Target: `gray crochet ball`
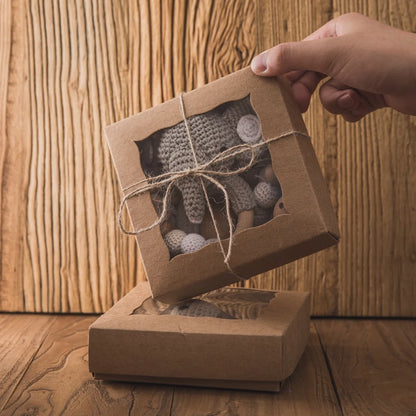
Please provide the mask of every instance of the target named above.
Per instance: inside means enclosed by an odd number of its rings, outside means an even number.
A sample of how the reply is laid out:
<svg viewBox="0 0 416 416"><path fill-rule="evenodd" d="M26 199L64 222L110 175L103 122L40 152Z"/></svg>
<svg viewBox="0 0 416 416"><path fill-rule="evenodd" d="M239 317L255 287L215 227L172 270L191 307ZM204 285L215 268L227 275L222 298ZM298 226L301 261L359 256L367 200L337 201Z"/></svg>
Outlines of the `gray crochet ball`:
<svg viewBox="0 0 416 416"><path fill-rule="evenodd" d="M165 234L164 239L165 242L170 252L173 256L181 253L181 244L183 240L186 236L185 232L179 229L175 229Z"/></svg>
<svg viewBox="0 0 416 416"><path fill-rule="evenodd" d="M227 319L237 319L232 316L221 310L219 307L212 303L197 299L192 299L179 304L174 306L168 309L167 313L171 315L178 315L194 317L209 317Z"/></svg>
<svg viewBox="0 0 416 416"><path fill-rule="evenodd" d="M194 252L204 247L206 243L205 238L200 235L195 233L192 233L187 235L182 239L181 246L181 253L186 254Z"/></svg>
<svg viewBox="0 0 416 416"><path fill-rule="evenodd" d="M272 208L281 196L281 191L279 187L270 184L266 182L259 182L256 186L254 190L255 199L258 206L264 208Z"/></svg>

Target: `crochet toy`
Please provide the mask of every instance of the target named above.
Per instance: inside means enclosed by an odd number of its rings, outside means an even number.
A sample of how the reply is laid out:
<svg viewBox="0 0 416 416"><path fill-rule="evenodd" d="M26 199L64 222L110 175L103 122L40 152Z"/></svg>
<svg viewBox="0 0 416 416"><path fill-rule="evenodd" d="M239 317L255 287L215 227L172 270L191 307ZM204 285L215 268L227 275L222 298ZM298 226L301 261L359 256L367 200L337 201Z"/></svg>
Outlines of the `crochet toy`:
<svg viewBox="0 0 416 416"><path fill-rule="evenodd" d="M230 104L224 109L219 108L200 115L196 115L188 118L189 127L192 135L192 141L198 163L202 164L210 161L219 154L231 147L241 144L241 140L237 130L241 117L254 114L247 98ZM164 130L161 135L158 151L158 156L162 166L162 173L180 171L194 167L195 162L185 125L182 122L172 127ZM181 192L186 215L189 221L194 224L200 224L203 219L206 206L204 193L201 185L200 178L186 177L177 181L176 185ZM238 215L246 211L252 211L255 205L254 195L250 187L242 177L238 175L220 176L215 178L223 185L229 196L232 210ZM228 159L211 166L211 170L224 171L232 169L234 164L238 166L248 161L251 155L247 152L239 155L234 159ZM257 132L254 140L260 140L262 134ZM245 228L252 225L252 219L244 224ZM244 138L244 126L239 129ZM243 215L242 219L248 217ZM206 182L207 187L211 186Z"/></svg>
<svg viewBox="0 0 416 416"><path fill-rule="evenodd" d="M179 315L191 317L207 317L225 319L257 319L262 313L265 308L275 296L275 292L253 289L249 291L245 289L235 288L222 288L179 303L171 305L165 304L150 297L143 302L140 306L133 311L134 314L157 315Z"/></svg>
<svg viewBox="0 0 416 416"><path fill-rule="evenodd" d="M205 238L200 235L196 233L190 233L183 238L181 244L181 252L185 254L194 252L200 249L206 245L206 241Z"/></svg>
<svg viewBox="0 0 416 416"><path fill-rule="evenodd" d="M259 182L254 189L254 194L256 202L258 206L265 209L274 207L278 199L282 196L280 187L276 186L266 182Z"/></svg>
<svg viewBox="0 0 416 416"><path fill-rule="evenodd" d="M195 157L199 165L211 162L215 157L232 147L246 143L252 145L260 142L262 138L260 122L251 106L249 96L242 100L226 103L213 110L187 118L195 156L191 148L187 130L184 122L158 132L153 141L145 141L141 147L142 163L148 176L181 171L195 167ZM271 164L271 159L266 146L260 146L255 149L255 157L253 165L241 174L232 174L232 172L250 161L252 153L248 151L209 165L208 170L231 173L225 176L212 175L226 190L231 208L231 218L227 217L225 210L225 200L222 191L208 180L203 179L220 238L229 238L229 219L235 231L239 231L249 227L261 225L279 215L287 214L282 198L282 191ZM175 184L176 188L169 200L167 220L162 223L160 229L171 256L195 252L208 244L218 242L218 237L210 213L206 208L206 199L200 178L190 175L177 180ZM164 191L160 189L151 195L157 214L161 214Z"/></svg>
<svg viewBox="0 0 416 416"><path fill-rule="evenodd" d="M172 315L178 315L196 317L208 317L224 319L237 319L229 314L223 311L217 306L215 304L198 299L192 299L181 303L172 307L169 314Z"/></svg>
<svg viewBox="0 0 416 416"><path fill-rule="evenodd" d="M183 239L185 238L187 234L183 231L180 229L173 229L165 234L164 237L165 242L168 247L169 250L172 255L176 255L181 253L181 247Z"/></svg>

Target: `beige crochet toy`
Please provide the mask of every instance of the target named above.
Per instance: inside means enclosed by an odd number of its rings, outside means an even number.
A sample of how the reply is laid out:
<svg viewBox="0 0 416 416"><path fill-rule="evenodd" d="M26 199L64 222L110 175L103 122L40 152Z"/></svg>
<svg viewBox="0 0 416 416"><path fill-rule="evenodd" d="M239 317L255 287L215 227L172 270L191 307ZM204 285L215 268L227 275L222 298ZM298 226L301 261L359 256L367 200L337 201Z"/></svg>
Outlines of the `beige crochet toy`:
<svg viewBox="0 0 416 416"><path fill-rule="evenodd" d="M167 246L171 254L174 255L180 254L182 252L181 245L183 240L186 236L187 234L183 231L179 229L172 229L174 230L170 231L164 235L164 239Z"/></svg>
<svg viewBox="0 0 416 416"><path fill-rule="evenodd" d="M225 319L257 319L270 302L275 296L275 292L253 289L249 291L245 289L228 287L207 293L180 303L171 305L165 304L151 297L147 299L137 308L133 312L133 314L158 315L179 315L191 317L205 317Z"/></svg>
<svg viewBox="0 0 416 416"><path fill-rule="evenodd" d="M206 113L189 117L188 122L192 137L192 142L196 157L199 164L208 162L221 153L232 147L242 143L237 128L242 117L249 115L256 118L247 98L243 100L230 103L225 109L215 109ZM194 167L195 162L184 121L172 127L165 129L161 134L158 156L162 166L162 173L180 171ZM214 178L223 185L229 196L232 210L240 217L242 213L252 211L249 215L242 215L244 227L252 226L252 212L255 205L254 196L250 187L240 175L230 175L228 176L218 176ZM191 176L179 179L176 184L181 193L186 214L190 222L194 224L200 224L203 219L206 207L205 196L199 179ZM230 171L234 165L241 165L247 162L251 155L247 152L237 156L233 159L227 159L210 166L211 170L223 171ZM256 131L254 140L259 140L262 132ZM240 124L239 132L245 137L246 133ZM205 184L209 189L209 183Z"/></svg>
<svg viewBox="0 0 416 416"><path fill-rule="evenodd" d="M199 250L206 245L206 241L205 238L200 235L196 233L190 233L185 236L182 240L181 245L181 251L184 255L185 254L191 253L196 251Z"/></svg>
<svg viewBox="0 0 416 416"><path fill-rule="evenodd" d="M256 202L258 206L265 209L274 207L277 201L281 196L281 191L280 187L278 187L267 182L259 182L256 186L254 190L254 194Z"/></svg>
<svg viewBox="0 0 416 416"><path fill-rule="evenodd" d="M146 172L154 172L161 174L181 171L195 167L195 156L199 165L209 162L230 148L244 143L254 145L262 140L260 121L255 114L248 97L242 100L226 103L211 111L187 118L192 141L191 145L186 127L184 122L158 132L155 141L151 141L141 149L142 159ZM224 194L217 186L204 179L204 184L210 200L210 204L220 239L227 238L229 234L229 220L235 232L263 224L276 216L288 212L283 208L282 191L272 166L267 146L256 147L254 164L240 175L231 172L248 163L252 155L249 151L209 165L209 170L230 173L225 176L213 175L214 179L224 187L231 205L231 217L226 218ZM175 184L175 191L169 201L167 220L161 224L161 232L171 255L194 253L209 244L218 242L218 236L212 221L211 215L206 208L206 199L200 177L190 175L177 180ZM151 196L159 216L162 208L163 192L159 191Z"/></svg>

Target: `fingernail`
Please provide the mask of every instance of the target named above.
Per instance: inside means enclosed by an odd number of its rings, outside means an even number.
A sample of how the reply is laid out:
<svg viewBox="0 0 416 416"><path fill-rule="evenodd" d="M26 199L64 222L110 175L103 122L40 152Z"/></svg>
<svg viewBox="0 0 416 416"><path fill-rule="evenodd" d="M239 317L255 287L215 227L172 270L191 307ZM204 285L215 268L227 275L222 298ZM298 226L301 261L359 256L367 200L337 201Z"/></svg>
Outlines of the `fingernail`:
<svg viewBox="0 0 416 416"><path fill-rule="evenodd" d="M354 101L349 93L346 93L342 95L337 99L337 103L340 108L346 110L351 110L354 106Z"/></svg>
<svg viewBox="0 0 416 416"><path fill-rule="evenodd" d="M251 68L254 73L259 74L263 73L267 68L266 55L265 53L261 53L261 54L254 57L251 63Z"/></svg>

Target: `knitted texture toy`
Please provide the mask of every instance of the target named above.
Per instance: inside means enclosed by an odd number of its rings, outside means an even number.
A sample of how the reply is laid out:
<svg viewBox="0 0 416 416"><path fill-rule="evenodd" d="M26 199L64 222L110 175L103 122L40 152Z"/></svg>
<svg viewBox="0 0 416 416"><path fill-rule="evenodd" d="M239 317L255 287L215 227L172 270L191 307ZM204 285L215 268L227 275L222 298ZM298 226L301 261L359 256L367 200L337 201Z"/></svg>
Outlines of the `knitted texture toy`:
<svg viewBox="0 0 416 416"><path fill-rule="evenodd" d="M134 314L157 315L179 315L191 317L207 317L225 319L257 319L270 302L275 296L275 292L253 289L249 291L238 288L224 288L207 293L180 303L171 305L165 304L151 297L147 299L137 308L133 312Z"/></svg>
<svg viewBox="0 0 416 416"><path fill-rule="evenodd" d="M280 187L274 186L267 182L259 182L256 186L254 190L255 199L258 206L264 208L272 208L281 196L281 191Z"/></svg>
<svg viewBox="0 0 416 416"><path fill-rule="evenodd" d="M215 305L215 304L198 299L191 299L175 306L169 311L169 315L177 315L197 317L209 317L225 319L237 319L225 312Z"/></svg>
<svg viewBox="0 0 416 416"><path fill-rule="evenodd" d="M200 249L206 245L206 241L205 238L200 235L196 233L190 233L192 234L188 234L182 239L181 246L181 252L185 254L194 252Z"/></svg>
<svg viewBox="0 0 416 416"><path fill-rule="evenodd" d="M175 229L165 234L164 239L167 246L169 250L172 255L176 255L181 253L181 246L182 242L187 235L185 232L179 229Z"/></svg>
<svg viewBox="0 0 416 416"><path fill-rule="evenodd" d="M217 243L219 239L228 238L230 224L235 232L266 223L274 217L288 213L282 201L282 191L271 164L271 158L266 145L255 148L255 159L250 168L239 174L232 174L233 171L248 163L252 155L249 151L209 165L208 170L231 173L225 176L211 175L224 187L230 202L231 216L226 216L224 195L219 187L203 178L205 188L210 201L211 213L206 208L206 199L200 177L191 175L182 177L175 182L174 191L169 199L166 220L161 225L160 229L171 256L192 253L209 244ZM146 141L140 149L145 173L150 176L187 170L195 167L195 157L199 165L210 162L217 156L232 147L244 144L253 145L262 141L262 135L260 122L251 106L249 96L241 100L226 103L208 112L188 117L187 120L192 141L192 148L184 121L158 132L152 140ZM157 214L161 214L164 191L161 189L151 194ZM210 216L214 215L217 232Z"/></svg>
<svg viewBox="0 0 416 416"><path fill-rule="evenodd" d="M199 231L199 224L195 224L190 222L186 214L183 202L183 200L181 200L177 206L176 209L175 214L176 228L182 230L186 233L198 233Z"/></svg>
<svg viewBox="0 0 416 416"><path fill-rule="evenodd" d="M192 137L192 142L198 163L202 164L210 161L216 156L231 147L241 144L240 138L237 132L237 125L242 116L252 113L251 108L246 100L230 103L222 114L219 108L206 113L189 117L188 121ZM182 122L172 127L164 130L161 135L158 154L162 167L162 173L180 171L196 166L185 125ZM185 211L190 223L201 224L205 211L205 198L199 177L186 177L177 181L176 185L182 194ZM252 190L242 177L235 175L216 178L225 188L229 195L232 210L237 214L254 208L255 204ZM224 160L210 167L214 170L221 171L229 170L236 164L241 164L247 161L250 156L248 152L239 155L234 159Z"/></svg>
<svg viewBox="0 0 416 416"><path fill-rule="evenodd" d="M255 115L251 114L248 114L241 117L238 123L237 128L237 132L242 141L246 143L253 144L259 142L262 136L259 119Z"/></svg>

